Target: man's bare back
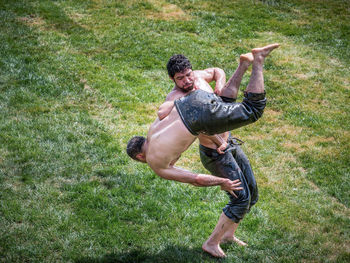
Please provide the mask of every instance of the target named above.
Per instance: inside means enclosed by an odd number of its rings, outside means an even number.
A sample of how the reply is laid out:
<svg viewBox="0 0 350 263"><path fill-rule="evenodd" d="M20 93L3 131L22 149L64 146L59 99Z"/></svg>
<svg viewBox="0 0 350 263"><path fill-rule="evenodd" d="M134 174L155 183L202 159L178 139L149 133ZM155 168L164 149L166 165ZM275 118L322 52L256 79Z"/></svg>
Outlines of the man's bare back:
<svg viewBox="0 0 350 263"><path fill-rule="evenodd" d="M149 163L151 167L154 166L167 168L170 165L174 165L182 153L193 143L196 138L197 137L191 134L183 123L175 107L173 107L169 115L161 120L157 118L154 123L150 127L148 132L147 141L149 146L146 153L147 158L146 159L147 163Z"/></svg>

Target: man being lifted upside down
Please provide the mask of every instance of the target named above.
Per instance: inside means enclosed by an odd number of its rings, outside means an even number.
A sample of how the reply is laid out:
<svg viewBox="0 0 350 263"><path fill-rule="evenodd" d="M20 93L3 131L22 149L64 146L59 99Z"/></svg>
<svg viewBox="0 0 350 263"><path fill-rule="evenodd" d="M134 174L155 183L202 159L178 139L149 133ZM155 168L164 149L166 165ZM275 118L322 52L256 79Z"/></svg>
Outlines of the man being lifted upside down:
<svg viewBox="0 0 350 263"><path fill-rule="evenodd" d="M240 65L232 77L224 87L225 76L222 70L216 68L199 71L192 71L191 65L180 66L182 62L177 63L178 58L174 57L169 60L168 65L169 76L175 81L175 87L167 97L167 101L161 106L158 113L159 117L151 126L148 132L147 139L137 135L128 142L127 151L131 158L148 164L156 174L165 179L187 183L197 186L213 186L218 185L230 194L230 203L224 208L216 227L210 237L203 245L203 250L216 257L224 257L225 255L220 246L220 242L231 241L244 245L245 243L235 238L234 234L239 222L257 200L257 190L255 180L248 161L241 149L230 140L228 131L254 122L262 116L266 103L263 76L263 65L265 57L274 49L278 47L277 43L260 48L253 49L252 52L241 56ZM200 149L202 164L215 175L198 174L173 166L182 154L194 141L198 136L200 140ZM248 86L244 93L245 97L241 103L235 103L241 78L251 62L253 65L252 72ZM207 82L216 81L215 95ZM218 145L218 150L222 155L214 154ZM230 149L226 149L227 143L231 144Z"/></svg>

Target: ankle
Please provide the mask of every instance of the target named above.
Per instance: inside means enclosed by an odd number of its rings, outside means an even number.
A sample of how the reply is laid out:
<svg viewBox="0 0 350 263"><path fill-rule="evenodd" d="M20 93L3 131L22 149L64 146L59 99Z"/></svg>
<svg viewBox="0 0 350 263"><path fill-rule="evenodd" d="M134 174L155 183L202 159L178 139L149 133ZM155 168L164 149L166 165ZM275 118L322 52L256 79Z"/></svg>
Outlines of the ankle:
<svg viewBox="0 0 350 263"><path fill-rule="evenodd" d="M264 59L266 58L260 55L256 55L258 56L254 56L253 67L257 66L256 65L260 66L264 64Z"/></svg>
<svg viewBox="0 0 350 263"><path fill-rule="evenodd" d="M243 72L247 71L247 70L251 64L251 63L247 61L242 61L244 62L240 62L239 67L239 69L243 71Z"/></svg>
<svg viewBox="0 0 350 263"><path fill-rule="evenodd" d="M217 241L212 239L209 239L205 241L203 245L206 245L212 247L218 245L219 245L219 241L218 243Z"/></svg>

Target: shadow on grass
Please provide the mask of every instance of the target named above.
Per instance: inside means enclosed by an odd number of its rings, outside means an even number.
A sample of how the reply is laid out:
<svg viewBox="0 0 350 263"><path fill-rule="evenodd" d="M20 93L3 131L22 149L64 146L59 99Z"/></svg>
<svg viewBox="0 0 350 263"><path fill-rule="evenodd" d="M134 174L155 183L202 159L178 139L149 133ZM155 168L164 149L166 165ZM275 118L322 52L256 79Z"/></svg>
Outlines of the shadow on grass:
<svg viewBox="0 0 350 263"><path fill-rule="evenodd" d="M119 263L154 262L173 262L177 263L190 262L221 262L221 261L205 253L199 248L191 248L176 246L169 246L159 252L154 254L141 249L139 250L136 249L128 252L122 253L115 253L107 254L101 257L94 258L88 257L77 258L74 262L79 263L115 263Z"/></svg>

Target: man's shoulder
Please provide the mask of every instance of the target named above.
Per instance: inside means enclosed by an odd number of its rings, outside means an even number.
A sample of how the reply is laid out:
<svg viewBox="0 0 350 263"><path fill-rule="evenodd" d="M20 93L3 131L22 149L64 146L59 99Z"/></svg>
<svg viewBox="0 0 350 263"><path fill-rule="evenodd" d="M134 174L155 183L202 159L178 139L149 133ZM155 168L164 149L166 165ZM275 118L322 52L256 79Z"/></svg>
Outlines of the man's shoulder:
<svg viewBox="0 0 350 263"><path fill-rule="evenodd" d="M199 70L194 71L194 75L195 79L200 80L206 80L204 81L209 82L213 81L214 74L215 72L215 68L205 68L207 69Z"/></svg>
<svg viewBox="0 0 350 263"><path fill-rule="evenodd" d="M208 69L205 69L201 70L195 70L193 71L194 77L203 77L203 75L205 75Z"/></svg>

